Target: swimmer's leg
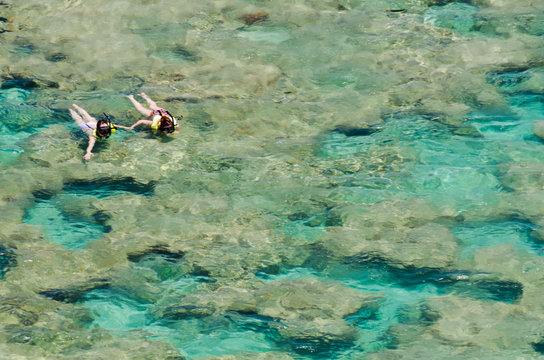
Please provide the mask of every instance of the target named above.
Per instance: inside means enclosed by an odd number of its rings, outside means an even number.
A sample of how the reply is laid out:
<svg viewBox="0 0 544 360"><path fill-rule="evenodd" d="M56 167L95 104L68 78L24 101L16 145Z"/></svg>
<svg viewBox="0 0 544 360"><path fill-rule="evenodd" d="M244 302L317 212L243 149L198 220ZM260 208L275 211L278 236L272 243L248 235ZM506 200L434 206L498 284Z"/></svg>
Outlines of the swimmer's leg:
<svg viewBox="0 0 544 360"><path fill-rule="evenodd" d="M151 108L153 110L158 110L162 108L158 107L156 103L152 100L144 93L143 92L139 94L141 97L145 99L148 104Z"/></svg>
<svg viewBox="0 0 544 360"><path fill-rule="evenodd" d="M72 104L72 105L81 115L85 121L90 122L96 122L96 119L89 115L84 109L80 107L76 104Z"/></svg>
<svg viewBox="0 0 544 360"><path fill-rule="evenodd" d="M84 125L85 123L85 122L80 115L73 110L71 109L69 109L69 111L72 117L78 126L79 125Z"/></svg>
<svg viewBox="0 0 544 360"><path fill-rule="evenodd" d="M152 111L146 108L135 99L133 95L128 95L127 97L132 103L137 110L143 115L147 117L149 117L150 116Z"/></svg>
<svg viewBox="0 0 544 360"><path fill-rule="evenodd" d="M69 109L69 111L72 117L81 130L90 136L92 135L93 129L94 128L89 127L87 124L79 114L75 111L71 109Z"/></svg>

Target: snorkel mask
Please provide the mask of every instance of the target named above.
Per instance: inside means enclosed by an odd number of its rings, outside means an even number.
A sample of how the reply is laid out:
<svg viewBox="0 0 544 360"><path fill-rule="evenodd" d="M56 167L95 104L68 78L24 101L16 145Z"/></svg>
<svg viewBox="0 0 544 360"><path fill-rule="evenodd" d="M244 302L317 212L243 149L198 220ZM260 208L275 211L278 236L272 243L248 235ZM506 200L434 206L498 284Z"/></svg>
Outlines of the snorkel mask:
<svg viewBox="0 0 544 360"><path fill-rule="evenodd" d="M171 133L175 131L175 126L172 120L166 116L163 116L161 119L159 129L160 130L166 133Z"/></svg>
<svg viewBox="0 0 544 360"><path fill-rule="evenodd" d="M105 113L103 113L106 119L102 119L97 122L96 129L96 133L99 137L107 139L114 132L116 128L115 127L111 122L111 118Z"/></svg>

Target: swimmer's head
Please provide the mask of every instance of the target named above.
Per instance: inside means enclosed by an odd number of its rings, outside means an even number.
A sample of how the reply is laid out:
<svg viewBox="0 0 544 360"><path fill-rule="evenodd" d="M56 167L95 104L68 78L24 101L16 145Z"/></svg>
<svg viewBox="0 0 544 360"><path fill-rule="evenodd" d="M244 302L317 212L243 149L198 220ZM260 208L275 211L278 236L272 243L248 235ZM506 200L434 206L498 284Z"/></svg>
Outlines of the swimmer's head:
<svg viewBox="0 0 544 360"><path fill-rule="evenodd" d="M175 131L175 126L171 118L167 116L162 116L160 121L159 130L160 130L167 133L171 133Z"/></svg>
<svg viewBox="0 0 544 360"><path fill-rule="evenodd" d="M111 124L108 119L101 119L97 122L96 127L96 133L99 137L104 138L108 138L112 133L112 129Z"/></svg>

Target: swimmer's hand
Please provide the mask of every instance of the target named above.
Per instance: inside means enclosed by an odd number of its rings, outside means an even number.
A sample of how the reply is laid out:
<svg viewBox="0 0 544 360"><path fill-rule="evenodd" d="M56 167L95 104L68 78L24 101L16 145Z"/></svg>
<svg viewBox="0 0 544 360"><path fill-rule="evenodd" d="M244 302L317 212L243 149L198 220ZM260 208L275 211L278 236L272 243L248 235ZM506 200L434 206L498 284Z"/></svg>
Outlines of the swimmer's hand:
<svg viewBox="0 0 544 360"><path fill-rule="evenodd" d="M85 160L89 160L95 155L92 153L88 153L84 155L83 158Z"/></svg>

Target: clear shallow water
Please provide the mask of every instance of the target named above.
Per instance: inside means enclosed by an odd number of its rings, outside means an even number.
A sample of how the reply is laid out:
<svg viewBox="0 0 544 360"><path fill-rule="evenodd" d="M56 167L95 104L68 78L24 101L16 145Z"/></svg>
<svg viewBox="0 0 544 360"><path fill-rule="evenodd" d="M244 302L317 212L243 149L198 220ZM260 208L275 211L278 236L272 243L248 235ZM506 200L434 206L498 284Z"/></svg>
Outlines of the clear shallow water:
<svg viewBox="0 0 544 360"><path fill-rule="evenodd" d="M454 232L464 246L460 257L470 257L478 248L495 246L505 244L511 244L518 250L529 253L534 253L538 255L542 255L542 249L540 243L536 240L531 238L531 234L535 226L532 224L519 221L507 221L509 222L478 224L469 224L455 228Z"/></svg>
<svg viewBox="0 0 544 360"><path fill-rule="evenodd" d="M88 351L102 351L107 358L119 349L133 358L143 357L135 344L162 342L187 359L264 354L300 359L352 359L403 355L407 358L421 358L420 345L441 359L458 352L460 359L506 354L539 358L542 341L533 325L541 295L536 272L517 271L516 260L538 269L542 260L540 196L543 142L533 133L535 121L543 118L541 29L542 8L525 1L514 9L493 3L395 1L322 3L312 1L296 2L206 1L181 8L175 1L138 5L118 0L91 8L78 2L47 1L39 6L11 3L4 5L14 19L0 22L5 67L0 94L0 155L3 211L11 211L0 241L0 275L4 308L23 294L32 306L16 308L16 318L1 310L6 353L25 356L37 350L44 356L83 356ZM96 156L89 164L80 160L87 142L67 115L67 108L75 101L97 116L105 110L126 126L139 118L123 95L144 91L175 114L183 114L181 134L169 140L145 132L120 133L96 148ZM75 330L82 338L102 332L119 343L104 339L82 345L70 337ZM38 251L52 243L60 246L62 258ZM259 11L268 15L253 24L242 15ZM449 317L474 321L448 328ZM331 282L349 295L330 296ZM355 306L350 303L363 293L373 298ZM463 328L475 329L471 337L463 338ZM57 334L42 343L44 330ZM158 359L165 357L159 348L151 350ZM28 313L48 318L32 322Z"/></svg>
<svg viewBox="0 0 544 360"><path fill-rule="evenodd" d="M36 194L36 204L27 210L24 220L27 224L37 225L43 228L43 232L47 240L71 250L85 248L96 239L100 238L103 234L109 232L110 226L103 224L109 217L92 208L94 202L100 199L116 197L128 193L135 192L144 195L152 194L152 185L148 186L136 182L128 179L118 179L98 180L90 182L86 181L75 181L65 184L62 193L56 195L44 194Z"/></svg>
<svg viewBox="0 0 544 360"><path fill-rule="evenodd" d="M63 215L62 210L59 210L58 205L59 201L55 198L38 203L27 212L26 223L43 227L43 231L47 239L52 242L69 249L73 250L85 247L90 242L101 237L104 232L102 226L84 221L75 221Z"/></svg>
<svg viewBox="0 0 544 360"><path fill-rule="evenodd" d="M30 94L30 92L23 89L13 88L0 90L0 103L2 103L2 118L5 119L2 123L1 131L2 135L0 146L0 161L3 163L11 163L15 161L20 154L24 151L19 143L36 131L33 127L25 127L25 123L32 118L38 118L40 117L32 106L26 105L25 101Z"/></svg>

